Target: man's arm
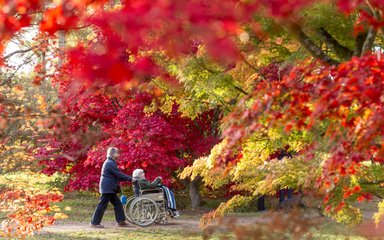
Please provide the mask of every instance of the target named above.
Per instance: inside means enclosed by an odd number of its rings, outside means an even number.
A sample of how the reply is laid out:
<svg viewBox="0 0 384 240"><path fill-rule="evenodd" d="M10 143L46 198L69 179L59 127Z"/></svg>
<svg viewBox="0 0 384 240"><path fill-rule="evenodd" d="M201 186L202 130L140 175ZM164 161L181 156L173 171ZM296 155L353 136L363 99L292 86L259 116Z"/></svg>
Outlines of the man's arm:
<svg viewBox="0 0 384 240"><path fill-rule="evenodd" d="M110 172L111 170L112 175L119 179L119 181L132 181L132 177L121 172L116 163L111 163Z"/></svg>

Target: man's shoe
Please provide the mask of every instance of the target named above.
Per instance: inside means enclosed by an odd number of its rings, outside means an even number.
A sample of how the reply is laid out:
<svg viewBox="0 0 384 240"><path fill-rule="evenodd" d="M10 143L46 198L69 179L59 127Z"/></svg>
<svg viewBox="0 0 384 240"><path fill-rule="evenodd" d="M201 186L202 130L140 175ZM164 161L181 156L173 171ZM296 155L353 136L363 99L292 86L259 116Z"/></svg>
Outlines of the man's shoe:
<svg viewBox="0 0 384 240"><path fill-rule="evenodd" d="M90 223L90 227L93 228L104 228L104 226L100 224L94 224Z"/></svg>
<svg viewBox="0 0 384 240"><path fill-rule="evenodd" d="M117 223L117 225L115 226L120 227L129 227L130 225L124 221Z"/></svg>
<svg viewBox="0 0 384 240"><path fill-rule="evenodd" d="M171 217L176 218L177 218L181 216L180 212L178 211L173 211L172 215L174 215Z"/></svg>

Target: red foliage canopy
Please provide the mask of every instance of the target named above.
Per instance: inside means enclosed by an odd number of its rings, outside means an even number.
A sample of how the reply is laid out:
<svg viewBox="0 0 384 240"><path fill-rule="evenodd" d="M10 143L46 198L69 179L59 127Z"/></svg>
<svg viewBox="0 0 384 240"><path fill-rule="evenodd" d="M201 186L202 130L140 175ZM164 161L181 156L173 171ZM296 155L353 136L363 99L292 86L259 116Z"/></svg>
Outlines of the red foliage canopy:
<svg viewBox="0 0 384 240"><path fill-rule="evenodd" d="M91 25L99 31L100 36L99 41L89 46L80 46L69 53L68 68L73 69L72 74L80 80L92 83L96 81L115 82L128 81L143 75L161 74L160 68L149 58L139 56L140 51L153 49L166 51L169 55L178 55L193 52L195 40L202 41L211 55L219 61L230 62L242 57L233 37L237 36L242 30L241 26L250 23L253 15L261 9L265 9L266 14L278 20L284 20L292 17L303 8L315 2L311 0L284 1L280 0L258 0L250 1L228 0L194 0L190 1L160 0L123 1L123 7L113 11L105 11L103 6L108 1L102 0L63 0L56 5L44 6L45 1L37 0L2 0L1 4L0 19L0 43L10 39L19 29L32 23L31 16L34 12L43 9L43 20L37 20L41 30L52 35L58 31L71 29ZM342 11L348 13L353 9L358 9L363 0L335 0ZM378 27L383 24L361 7L362 18ZM381 8L383 3L379 0L372 0L371 6ZM136 57L130 62L125 62L121 55ZM94 9L91 17L86 11L90 6ZM123 78L117 78L117 73L122 73Z"/></svg>
<svg viewBox="0 0 384 240"><path fill-rule="evenodd" d="M191 163L194 158L208 154L213 146L218 140L218 131L215 127L215 111L207 112L193 120L180 116L175 105L172 112L168 114L157 111L153 113L144 113L144 107L150 105L153 99L151 95L147 93L132 92L127 98L119 99L101 94L93 91L84 93L82 89L75 97L62 98L61 107L70 118L63 124L70 130L63 135L48 136L42 149L37 156L46 160L40 161L45 167L44 172L50 174L57 172L71 173L71 178L67 189L86 189L97 186L99 180L101 167L106 155L106 149L110 146L118 147L122 152L119 163L121 169L129 174L136 168L142 168L146 170L149 178L161 175L167 184L172 178L172 174L177 170ZM62 130L64 125L57 125L52 127ZM74 92L62 91L67 94ZM55 160L48 160L51 156Z"/></svg>

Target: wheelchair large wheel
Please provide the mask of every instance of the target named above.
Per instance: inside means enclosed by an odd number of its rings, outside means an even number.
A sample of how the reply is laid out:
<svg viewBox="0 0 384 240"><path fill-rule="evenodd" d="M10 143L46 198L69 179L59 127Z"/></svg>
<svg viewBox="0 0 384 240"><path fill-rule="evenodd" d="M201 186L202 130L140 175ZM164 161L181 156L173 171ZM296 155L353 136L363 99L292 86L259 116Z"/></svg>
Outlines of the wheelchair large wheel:
<svg viewBox="0 0 384 240"><path fill-rule="evenodd" d="M130 196L132 197L128 198L126 204L124 206L124 213L126 217L127 221L130 221L128 222L133 223L131 217L129 213L129 207L133 201L136 197L134 196Z"/></svg>
<svg viewBox="0 0 384 240"><path fill-rule="evenodd" d="M129 212L130 220L135 224L144 227L150 225L157 219L158 211L159 211L156 202L149 198L145 197L140 197L133 200L129 207Z"/></svg>

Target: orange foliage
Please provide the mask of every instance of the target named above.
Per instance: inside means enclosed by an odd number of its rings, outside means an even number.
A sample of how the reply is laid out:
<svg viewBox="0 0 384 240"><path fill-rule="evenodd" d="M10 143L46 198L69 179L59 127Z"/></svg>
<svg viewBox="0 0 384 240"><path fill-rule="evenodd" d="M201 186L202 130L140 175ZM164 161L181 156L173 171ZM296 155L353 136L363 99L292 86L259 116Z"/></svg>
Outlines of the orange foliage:
<svg viewBox="0 0 384 240"><path fill-rule="evenodd" d="M2 190L0 193L0 211L8 214L7 217L2 223L2 229L0 232L0 236L7 237L17 237L24 238L27 236L31 236L37 231L41 230L44 226L51 225L58 219L67 217L59 211L61 210L51 204L53 203L62 201L63 195L57 192L48 192L35 189L25 190L15 189L13 190Z"/></svg>

